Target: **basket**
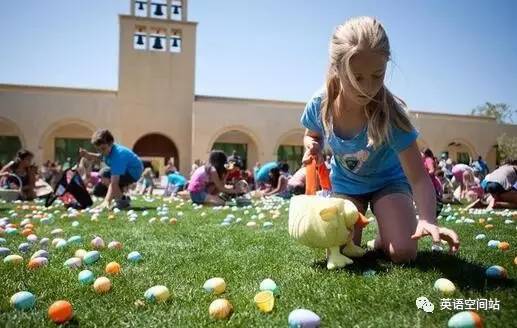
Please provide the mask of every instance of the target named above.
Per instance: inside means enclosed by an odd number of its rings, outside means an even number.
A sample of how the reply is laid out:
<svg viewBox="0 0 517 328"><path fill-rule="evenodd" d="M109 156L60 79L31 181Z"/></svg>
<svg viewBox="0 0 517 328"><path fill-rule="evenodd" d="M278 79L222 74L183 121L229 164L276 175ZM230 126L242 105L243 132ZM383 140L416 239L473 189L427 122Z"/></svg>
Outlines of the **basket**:
<svg viewBox="0 0 517 328"><path fill-rule="evenodd" d="M0 199L2 199L8 202L12 202L19 199L22 195L22 183L21 179L17 175L10 173L9 173L3 177L9 176L14 178L18 181L18 185L19 185L18 189L12 189L0 187Z"/></svg>

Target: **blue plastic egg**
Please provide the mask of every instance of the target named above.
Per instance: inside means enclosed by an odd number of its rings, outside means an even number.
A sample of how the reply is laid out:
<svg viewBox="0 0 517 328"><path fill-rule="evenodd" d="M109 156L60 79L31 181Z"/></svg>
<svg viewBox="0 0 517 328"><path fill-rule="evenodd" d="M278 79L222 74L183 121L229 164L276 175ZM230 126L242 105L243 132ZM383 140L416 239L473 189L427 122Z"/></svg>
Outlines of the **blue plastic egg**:
<svg viewBox="0 0 517 328"><path fill-rule="evenodd" d="M0 247L0 258L3 258L7 256L11 253L10 249L5 247Z"/></svg>
<svg viewBox="0 0 517 328"><path fill-rule="evenodd" d="M484 234L479 234L475 236L476 241L477 240L481 240L486 238L486 235Z"/></svg>
<svg viewBox="0 0 517 328"><path fill-rule="evenodd" d="M78 276L79 282L84 285L88 285L93 283L95 279L94 273L89 270L84 270L80 272Z"/></svg>
<svg viewBox="0 0 517 328"><path fill-rule="evenodd" d="M506 269L504 267L496 265L494 265L486 269L485 273L487 277L487 278L496 279L506 279L508 276Z"/></svg>
<svg viewBox="0 0 517 328"><path fill-rule="evenodd" d="M35 296L31 293L26 291L22 291L13 295L10 300L11 305L15 308L19 310L24 310L31 309L35 304L35 300L36 302Z"/></svg>
<svg viewBox="0 0 517 328"><path fill-rule="evenodd" d="M499 245L500 241L496 240L490 240L487 245L489 245L487 246L491 248L495 248L497 249Z"/></svg>
<svg viewBox="0 0 517 328"><path fill-rule="evenodd" d="M97 251L89 251L84 255L83 260L85 264L92 264L99 260L100 256L100 253Z"/></svg>
<svg viewBox="0 0 517 328"><path fill-rule="evenodd" d="M463 311L457 313L450 318L448 322L448 328L477 328L483 326L481 317L475 312L471 311Z"/></svg>
<svg viewBox="0 0 517 328"><path fill-rule="evenodd" d="M18 250L23 253L27 253L30 249L30 244L28 243L22 243L18 246Z"/></svg>
<svg viewBox="0 0 517 328"><path fill-rule="evenodd" d="M264 222L263 224L263 228L265 229L269 229L273 227L273 223L268 221L269 222Z"/></svg>
<svg viewBox="0 0 517 328"><path fill-rule="evenodd" d="M137 251L133 251L128 254L127 259L133 262L137 262L141 261L142 257L140 253Z"/></svg>

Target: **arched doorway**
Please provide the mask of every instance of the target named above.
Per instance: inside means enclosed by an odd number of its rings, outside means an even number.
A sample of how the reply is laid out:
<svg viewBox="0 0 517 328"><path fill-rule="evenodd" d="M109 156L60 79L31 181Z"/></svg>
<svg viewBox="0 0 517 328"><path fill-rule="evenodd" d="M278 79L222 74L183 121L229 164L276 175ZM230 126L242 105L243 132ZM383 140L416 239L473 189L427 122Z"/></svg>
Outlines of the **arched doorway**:
<svg viewBox="0 0 517 328"><path fill-rule="evenodd" d="M13 160L16 155L17 151L22 148L22 141L20 137L20 132L18 128L15 123L9 120L0 117L0 168L4 165Z"/></svg>
<svg viewBox="0 0 517 328"><path fill-rule="evenodd" d="M152 133L140 137L133 146L133 151L141 157L144 162L148 162L152 164L153 168L163 174L165 166L170 159L173 159L174 164L179 171L179 154L176 146L172 140L166 136L158 133Z"/></svg>
<svg viewBox="0 0 517 328"><path fill-rule="evenodd" d="M244 168L248 168L255 164L258 159L258 151L257 146L253 139L245 132L238 130L230 130L219 135L215 140L210 149L215 149L222 150L228 156L232 155L233 151L242 159Z"/></svg>
<svg viewBox="0 0 517 328"><path fill-rule="evenodd" d="M295 131L290 131L283 135L280 139L277 148L277 160L280 162L284 162L288 164L290 172L293 173L301 167L301 163L304 151L303 141L304 131L302 130L293 130Z"/></svg>
<svg viewBox="0 0 517 328"><path fill-rule="evenodd" d="M448 143L446 150L444 151L447 155L447 156L457 163L470 164L474 160L475 152L472 146L465 142L458 140L452 141Z"/></svg>
<svg viewBox="0 0 517 328"><path fill-rule="evenodd" d="M56 161L66 167L74 166L79 160L79 148L84 148L92 152L93 148L91 141L91 137L95 128L90 123L77 120L62 120L51 125L43 135L40 142L40 146L43 150L43 161L47 160Z"/></svg>

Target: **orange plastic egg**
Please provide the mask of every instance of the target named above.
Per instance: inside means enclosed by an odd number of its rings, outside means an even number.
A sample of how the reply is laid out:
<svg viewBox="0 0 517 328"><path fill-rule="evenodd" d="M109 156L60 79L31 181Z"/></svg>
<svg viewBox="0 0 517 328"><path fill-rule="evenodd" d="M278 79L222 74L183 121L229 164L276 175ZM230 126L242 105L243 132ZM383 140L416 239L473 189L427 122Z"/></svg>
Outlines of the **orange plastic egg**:
<svg viewBox="0 0 517 328"><path fill-rule="evenodd" d="M73 310L72 305L68 302L64 300L60 300L55 302L50 306L48 310L48 314L51 320L57 324L65 323L66 322L70 320L73 316Z"/></svg>
<svg viewBox="0 0 517 328"><path fill-rule="evenodd" d="M116 262L111 262L107 264L105 268L105 272L109 274L119 274L121 271L121 265Z"/></svg>
<svg viewBox="0 0 517 328"><path fill-rule="evenodd" d="M504 241L499 243L498 248L503 251L506 251L510 248L510 244L507 242Z"/></svg>

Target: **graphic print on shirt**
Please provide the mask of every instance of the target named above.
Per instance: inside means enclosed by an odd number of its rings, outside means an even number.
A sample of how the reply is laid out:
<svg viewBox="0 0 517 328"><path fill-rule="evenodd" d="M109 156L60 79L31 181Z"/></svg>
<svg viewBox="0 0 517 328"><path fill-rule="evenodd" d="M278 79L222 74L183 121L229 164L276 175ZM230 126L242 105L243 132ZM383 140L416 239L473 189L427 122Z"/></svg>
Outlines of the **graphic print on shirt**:
<svg viewBox="0 0 517 328"><path fill-rule="evenodd" d="M334 154L336 161L342 168L347 169L352 172L357 173L363 165L367 160L369 156L369 152L365 150L361 150L354 153L344 154Z"/></svg>

